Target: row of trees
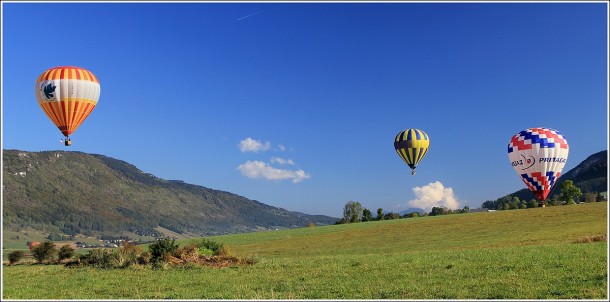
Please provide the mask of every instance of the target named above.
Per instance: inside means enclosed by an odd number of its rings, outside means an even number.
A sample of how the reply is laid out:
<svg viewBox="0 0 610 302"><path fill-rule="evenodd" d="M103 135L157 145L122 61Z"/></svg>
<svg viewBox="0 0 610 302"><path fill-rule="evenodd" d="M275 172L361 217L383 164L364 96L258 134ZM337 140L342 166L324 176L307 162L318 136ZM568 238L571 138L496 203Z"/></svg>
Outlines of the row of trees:
<svg viewBox="0 0 610 302"><path fill-rule="evenodd" d="M549 205L551 206L584 202L594 202L607 201L603 195L596 192L582 194L581 189L574 185L573 180L566 180L560 184L561 193L557 194L543 202L533 199L527 201L515 196L508 195L498 199L485 201L482 205L482 208L498 210L505 210L533 208ZM382 208L377 209L376 217L373 217L373 213L369 209L365 208L357 201L350 201L345 204L343 212L343 217L337 224L351 223L406 218L424 216L431 216L466 213L470 211L468 205L461 209L453 210L442 207L433 207L429 213L421 213L417 212L407 213L401 216L399 213L389 212L384 214Z"/></svg>
<svg viewBox="0 0 610 302"><path fill-rule="evenodd" d="M58 249L52 241L45 241L40 244L32 247L31 250L32 256L40 263L46 262L49 263L58 263L66 259L70 259L75 255L74 250L71 246L67 244L62 246ZM8 258L11 265L15 263L20 261L24 256L23 251L14 251L8 254Z"/></svg>
<svg viewBox="0 0 610 302"><path fill-rule="evenodd" d="M601 202L607 200L599 193L595 192L583 193L571 180L567 180L561 183L560 188L561 192L552 196L543 202L533 199L528 201L518 198L520 197L508 195L498 199L485 201L481 207L483 208L497 210L508 210L540 207L550 205L548 206L566 205L584 202Z"/></svg>
<svg viewBox="0 0 610 302"><path fill-rule="evenodd" d="M377 209L376 217L373 217L373 213L369 209L365 208L357 201L349 201L344 205L343 218L336 223L339 224L385 220L390 220L404 218L410 218L424 216L429 216L464 213L469 212L470 208L467 206L460 210L453 210L442 207L433 207L430 213L422 213L416 212L406 213L402 215L394 212L384 213L382 208Z"/></svg>

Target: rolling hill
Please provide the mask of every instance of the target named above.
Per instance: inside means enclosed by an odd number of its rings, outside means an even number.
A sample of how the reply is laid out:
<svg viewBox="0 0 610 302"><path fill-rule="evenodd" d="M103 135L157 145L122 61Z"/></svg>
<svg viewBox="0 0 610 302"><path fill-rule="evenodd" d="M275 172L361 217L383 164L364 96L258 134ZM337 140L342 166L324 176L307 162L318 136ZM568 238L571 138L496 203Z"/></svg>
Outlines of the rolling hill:
<svg viewBox="0 0 610 302"><path fill-rule="evenodd" d="M607 252L608 208L606 202L542 208L432 216L293 229L214 236L206 238L222 243L240 257L253 257L258 260L254 265L215 269L188 266L172 268L154 269L138 266L117 269L67 268L62 265L3 265L3 300L89 300L148 300L170 299L189 300L219 299L326 300L478 300L608 300L608 271ZM191 238L178 241L183 247L200 242L202 238Z"/></svg>
<svg viewBox="0 0 610 302"><path fill-rule="evenodd" d="M318 225L334 224L337 218L320 215L310 215L275 207L228 192L216 190L175 180L165 180L144 172L129 163L102 155L61 151L30 152L15 150L3 150L3 228L9 230L29 228L46 232L55 232L71 235L75 234L127 236L134 235L162 235L157 229L161 227L177 233L199 235L199 236L247 232L264 229L303 227L313 222Z"/></svg>

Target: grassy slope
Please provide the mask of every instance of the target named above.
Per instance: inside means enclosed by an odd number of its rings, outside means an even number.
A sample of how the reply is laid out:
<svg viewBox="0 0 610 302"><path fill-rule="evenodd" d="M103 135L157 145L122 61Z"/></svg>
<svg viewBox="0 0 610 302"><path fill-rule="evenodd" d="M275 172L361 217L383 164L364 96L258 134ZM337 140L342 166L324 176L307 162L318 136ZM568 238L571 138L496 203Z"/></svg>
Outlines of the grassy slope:
<svg viewBox="0 0 610 302"><path fill-rule="evenodd" d="M265 256L283 257L351 254L394 253L469 249L564 243L569 243L583 236L607 233L607 218L606 203L595 203L569 206L507 211L473 213L456 215L425 217L313 228L221 236L215 238L231 246L235 246L234 250L239 254L250 253Z"/></svg>
<svg viewBox="0 0 610 302"><path fill-rule="evenodd" d="M607 233L607 203L589 204L521 210L476 213L274 231L213 237L216 241L226 243L236 255L257 257L261 261L254 266L222 269L196 268L173 269L152 271L147 269L104 270L90 269L70 269L58 266L16 266L3 268L3 299L312 299L607 299L607 242L575 243L583 238Z"/></svg>

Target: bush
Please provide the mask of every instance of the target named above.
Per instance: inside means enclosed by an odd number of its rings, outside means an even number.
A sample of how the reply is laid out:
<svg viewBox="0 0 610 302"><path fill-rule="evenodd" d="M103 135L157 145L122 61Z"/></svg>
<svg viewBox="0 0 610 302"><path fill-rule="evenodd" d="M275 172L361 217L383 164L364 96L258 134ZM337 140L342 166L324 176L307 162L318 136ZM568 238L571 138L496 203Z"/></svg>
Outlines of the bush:
<svg viewBox="0 0 610 302"><path fill-rule="evenodd" d="M54 257L57 253L57 249L56 249L54 244L50 241L46 241L32 248L32 252L33 256L38 262L42 262L46 260L48 261L52 261Z"/></svg>
<svg viewBox="0 0 610 302"><path fill-rule="evenodd" d="M150 264L151 260L151 253L148 251L142 253L138 256L137 257L137 263L143 265L145 265Z"/></svg>
<svg viewBox="0 0 610 302"><path fill-rule="evenodd" d="M198 247L201 254L204 255L209 256L213 255L215 256L219 255L220 250L223 249L223 244L212 241L204 238L197 246ZM211 255L207 255L207 251L211 251Z"/></svg>
<svg viewBox="0 0 610 302"><path fill-rule="evenodd" d="M199 263L200 256L202 255L197 246L193 243L183 247L178 248L174 253L175 258L181 260L175 262L180 262L181 264L196 263L194 264Z"/></svg>
<svg viewBox="0 0 610 302"><path fill-rule="evenodd" d="M137 264L148 264L150 261L150 257L140 253L142 248L126 243L117 250L101 248L89 251L88 254L80 256L80 263L83 265L88 265L100 268L125 268Z"/></svg>
<svg viewBox="0 0 610 302"><path fill-rule="evenodd" d="M14 251L8 254L9 264L10 265L12 265L18 262L22 259L24 255L23 251L21 251L17 250L19 251Z"/></svg>
<svg viewBox="0 0 610 302"><path fill-rule="evenodd" d="M66 259L72 258L74 255L74 249L68 245L67 244L62 246L61 246L58 252L58 260L60 261Z"/></svg>
<svg viewBox="0 0 610 302"><path fill-rule="evenodd" d="M142 252L140 247L126 243L120 248L115 250L100 248L90 251L86 254L78 256L76 260L65 265L68 266L91 266L99 268L123 268L131 266L141 269L142 265L152 265L152 268L163 269L179 266L184 267L193 267L202 265L214 267L225 267L246 264L253 264L257 261L253 259L243 259L238 257L232 256L228 247L213 241L205 239L197 243L193 243L180 247L175 243L175 239L168 238L159 240L149 246L149 251Z"/></svg>
<svg viewBox="0 0 610 302"><path fill-rule="evenodd" d="M151 255L151 260L150 258L151 263L156 264L165 261L166 257L171 255L175 252L178 247L178 244L175 244L175 239L171 239L167 236L166 238L158 240L154 243L149 246L149 250Z"/></svg>
<svg viewBox="0 0 610 302"><path fill-rule="evenodd" d="M123 246L118 249L119 260L121 267L127 267L140 262L139 258L142 252L140 247L125 242Z"/></svg>
<svg viewBox="0 0 610 302"><path fill-rule="evenodd" d="M206 247L199 247L198 250L198 254L202 256L212 256L214 255L214 251L211 250Z"/></svg>
<svg viewBox="0 0 610 302"><path fill-rule="evenodd" d="M87 254L80 256L80 260L82 264L89 265L96 267L103 268L108 268L119 267L120 263L118 253L108 249L98 248L88 252Z"/></svg>
<svg viewBox="0 0 610 302"><path fill-rule="evenodd" d="M223 245L220 246L216 253L217 256L231 256L232 252L231 251L228 247L223 244Z"/></svg>

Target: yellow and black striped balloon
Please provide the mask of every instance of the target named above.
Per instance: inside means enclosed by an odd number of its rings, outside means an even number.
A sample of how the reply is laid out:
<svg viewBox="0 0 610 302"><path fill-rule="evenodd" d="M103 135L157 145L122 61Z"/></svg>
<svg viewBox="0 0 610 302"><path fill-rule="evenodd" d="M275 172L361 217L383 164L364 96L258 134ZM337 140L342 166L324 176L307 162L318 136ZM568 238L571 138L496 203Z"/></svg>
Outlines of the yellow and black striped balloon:
<svg viewBox="0 0 610 302"><path fill-rule="evenodd" d="M415 175L415 168L424 157L428 150L430 142L429 137L424 131L417 129L407 129L402 131L395 137L394 146L397 153L412 170L412 174Z"/></svg>

